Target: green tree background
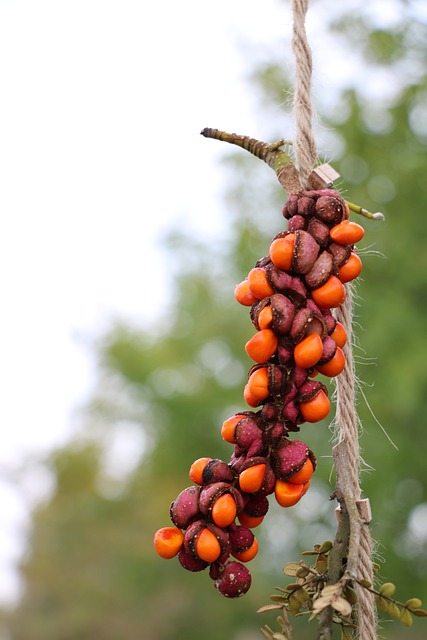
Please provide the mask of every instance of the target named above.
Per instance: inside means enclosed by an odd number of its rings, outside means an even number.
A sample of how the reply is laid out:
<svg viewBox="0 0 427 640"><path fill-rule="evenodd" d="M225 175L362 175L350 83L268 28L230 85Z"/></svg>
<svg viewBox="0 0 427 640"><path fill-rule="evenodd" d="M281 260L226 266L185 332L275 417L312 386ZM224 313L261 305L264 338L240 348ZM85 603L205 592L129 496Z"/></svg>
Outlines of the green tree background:
<svg viewBox="0 0 427 640"><path fill-rule="evenodd" d="M187 638L250 640L261 637L259 628L275 619L255 612L284 581L280 568L285 562L298 559L301 551L334 536L334 504L330 502L332 433L328 423L302 426L301 436L317 454L319 465L310 490L301 503L288 511L272 506L259 532L261 552L250 564L254 583L247 596L234 602L219 597L206 573L189 574L174 561L159 560L152 548L153 531L169 523L169 503L189 484L188 469L193 460L203 455L228 459L233 449L220 438L221 421L246 406L241 395L249 365L243 345L254 332L246 310L233 300L233 287L268 249L269 239L286 225L280 213L285 196L270 169L243 153L224 148L223 167L227 224L222 243L196 240L172 228L162 250L174 276L169 303L152 326L132 326L119 320L93 344L98 359L98 385L82 416L85 432L44 461L56 481L52 495L34 509L27 553L20 566L24 589L16 609L2 612L3 627L13 640L133 639L168 640ZM339 20L329 23L328 37L345 39L347 48L357 51L367 80L378 74L393 79L393 90L374 103L366 98L363 83L351 82L337 93L317 95L320 122L319 148L334 148L333 166L342 174L338 187L352 201L386 214L386 223L362 222L367 231L360 245L364 266L357 292L355 357L360 384L358 407L362 425L363 489L373 508L372 530L382 579L396 582L398 599L420 596L427 603L427 506L425 417L427 413L426 328L427 227L425 222L427 152L427 27L410 2L399 1L400 21L384 29L371 17L349 17L350 5ZM255 62L248 77L248 94L259 101L263 137L273 140L284 134L277 127L277 108L291 84L273 50L264 61ZM126 477L114 477L108 465L108 451L114 438L133 438L139 461ZM385 638L426 638L425 622L417 620L410 631L382 617L380 635ZM298 637L314 636L316 623L312 623ZM320 0L315 5L326 10L330 3ZM151 304L141 296L141 305Z"/></svg>

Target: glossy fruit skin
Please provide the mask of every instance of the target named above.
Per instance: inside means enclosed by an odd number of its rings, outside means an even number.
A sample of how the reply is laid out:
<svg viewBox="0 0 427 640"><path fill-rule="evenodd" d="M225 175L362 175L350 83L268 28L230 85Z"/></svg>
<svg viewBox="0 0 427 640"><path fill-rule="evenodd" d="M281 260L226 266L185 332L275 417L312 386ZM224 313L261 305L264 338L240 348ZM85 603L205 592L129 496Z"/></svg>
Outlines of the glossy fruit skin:
<svg viewBox="0 0 427 640"><path fill-rule="evenodd" d="M312 333L305 338L295 346L294 353L294 358L296 366L303 369L308 369L316 365L322 356L323 346L321 337L316 333Z"/></svg>
<svg viewBox="0 0 427 640"><path fill-rule="evenodd" d="M259 491L262 487L266 471L266 463L261 463L247 468L242 471L239 476L239 483L240 489L246 493L255 493Z"/></svg>
<svg viewBox="0 0 427 640"><path fill-rule="evenodd" d="M346 297L346 291L341 281L336 276L332 275L326 283L320 287L312 291L312 298L321 309L328 309L340 307L344 302Z"/></svg>
<svg viewBox="0 0 427 640"><path fill-rule="evenodd" d="M293 255L295 243L295 233L291 233L276 239L271 244L269 254L274 265L280 269L287 271L291 269L292 265Z"/></svg>
<svg viewBox="0 0 427 640"><path fill-rule="evenodd" d="M194 461L191 466L189 472L189 477L195 484L202 485L203 483L202 477L203 471L206 465L212 458L207 457L203 457Z"/></svg>
<svg viewBox="0 0 427 640"><path fill-rule="evenodd" d="M256 362L261 364L264 363L272 357L276 350L278 345L278 336L270 329L262 329L255 334L245 345L245 349L249 357Z"/></svg>
<svg viewBox="0 0 427 640"><path fill-rule="evenodd" d="M346 331L344 327L340 322L336 322L335 328L334 329L330 336L336 343L338 347L343 348L346 343L347 339L347 336Z"/></svg>
<svg viewBox="0 0 427 640"><path fill-rule="evenodd" d="M358 242L363 238L365 231L363 227L357 223L348 220L344 220L339 224L333 227L330 231L330 236L333 241L345 245L352 245Z"/></svg>
<svg viewBox="0 0 427 640"><path fill-rule="evenodd" d="M243 551L239 552L232 552L232 554L235 558L241 562L248 562L251 560L257 555L259 546L256 538L254 538L252 545L247 549Z"/></svg>
<svg viewBox="0 0 427 640"><path fill-rule="evenodd" d="M246 279L240 283L235 286L234 295L237 301L242 305L246 306L250 306L254 304L257 300L256 296L250 291L248 279Z"/></svg>
<svg viewBox="0 0 427 640"><path fill-rule="evenodd" d="M303 495L304 491L304 485L292 483L288 481L279 479L276 481L275 492L275 498L279 505L286 508L297 504Z"/></svg>
<svg viewBox="0 0 427 640"><path fill-rule="evenodd" d="M225 493L217 498L212 507L211 514L213 520L216 525L223 528L228 527L235 520L237 513L237 506L233 496L229 493Z"/></svg>
<svg viewBox="0 0 427 640"><path fill-rule="evenodd" d="M329 377L334 377L340 374L343 370L345 366L345 357L343 352L341 348L337 347L336 353L331 360L326 363L322 365L317 365L316 368L318 372Z"/></svg>
<svg viewBox="0 0 427 640"><path fill-rule="evenodd" d="M359 276L362 270L362 262L359 256L354 252L352 252L346 262L340 267L339 272L339 278L343 284L349 282L353 280Z"/></svg>
<svg viewBox="0 0 427 640"><path fill-rule="evenodd" d="M312 399L300 404L300 408L303 418L307 422L317 422L323 420L328 416L330 409L330 403L328 398L324 391L319 391L319 393Z"/></svg>
<svg viewBox="0 0 427 640"><path fill-rule="evenodd" d="M154 538L154 546L156 551L159 556L165 559L170 559L176 556L182 548L184 540L184 535L181 530L175 527L163 527L156 532Z"/></svg>

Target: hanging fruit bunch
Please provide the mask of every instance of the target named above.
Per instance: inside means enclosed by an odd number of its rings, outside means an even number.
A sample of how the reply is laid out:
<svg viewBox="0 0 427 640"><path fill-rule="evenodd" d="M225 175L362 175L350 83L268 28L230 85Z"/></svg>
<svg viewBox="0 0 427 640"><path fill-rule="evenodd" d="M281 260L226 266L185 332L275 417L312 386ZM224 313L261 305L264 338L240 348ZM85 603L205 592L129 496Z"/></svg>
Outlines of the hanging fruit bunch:
<svg viewBox="0 0 427 640"><path fill-rule="evenodd" d="M330 410L328 390L317 374L330 378L339 375L346 363L343 348L346 341L345 328L335 319L333 311L344 302L346 295L344 284L356 278L361 272L362 264L354 246L364 235L363 227L349 219L349 206L337 191L331 189L305 190L301 188L289 195L282 211L288 227L272 239L267 256L260 259L235 289L234 296L239 303L250 308L250 318L255 328L254 336L246 343L246 353L255 362L249 371L243 397L249 407L227 419L221 427L222 438L234 447L228 463L215 458L200 458L191 465L189 476L193 484L183 490L171 504L170 513L172 525L158 530L153 538L156 551L163 559L176 557L185 570L196 572L209 568L209 575L218 591L226 597L233 598L244 595L251 586L251 575L246 565L258 552L258 542L252 530L262 522L269 508L269 496L273 494L278 504L285 508L295 505L307 492L316 464L315 455L305 443L292 437L306 422L315 423L326 418ZM289 165L288 156L279 150L280 144L268 145L243 137L207 129L202 134L238 144L265 160L277 170L278 178Z"/></svg>

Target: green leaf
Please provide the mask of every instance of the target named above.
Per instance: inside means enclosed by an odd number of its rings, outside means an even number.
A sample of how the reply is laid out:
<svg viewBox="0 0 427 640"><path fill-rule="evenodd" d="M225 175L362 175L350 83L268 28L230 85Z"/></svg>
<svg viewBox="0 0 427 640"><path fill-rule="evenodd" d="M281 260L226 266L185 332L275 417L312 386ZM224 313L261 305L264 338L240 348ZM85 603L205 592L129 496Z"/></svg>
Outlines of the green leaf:
<svg viewBox="0 0 427 640"><path fill-rule="evenodd" d="M382 595L390 597L395 593L396 587L393 583L389 582L381 585L379 589L379 593Z"/></svg>
<svg viewBox="0 0 427 640"><path fill-rule="evenodd" d="M293 577L297 576L298 571L301 570L302 566L301 564L293 562L291 562L286 564L283 568L283 572L288 576Z"/></svg>
<svg viewBox="0 0 427 640"><path fill-rule="evenodd" d="M372 587L372 583L369 581L365 579L362 579L358 580L359 585L365 588L369 588L368 589Z"/></svg>
<svg viewBox="0 0 427 640"><path fill-rule="evenodd" d="M409 609L404 608L401 612L400 616L400 620L404 625L408 627L412 626L413 622L413 619L411 613L407 610Z"/></svg>
<svg viewBox="0 0 427 640"><path fill-rule="evenodd" d="M405 607L409 609L410 610L419 609L422 605L422 601L418 598L409 598L405 603Z"/></svg>
<svg viewBox="0 0 427 640"><path fill-rule="evenodd" d="M345 597L352 606L358 602L358 597L356 591L352 588L347 585L345 591Z"/></svg>
<svg viewBox="0 0 427 640"><path fill-rule="evenodd" d="M331 541L327 540L328 541L324 541L320 547L319 552L320 553L326 553L332 549L333 544Z"/></svg>

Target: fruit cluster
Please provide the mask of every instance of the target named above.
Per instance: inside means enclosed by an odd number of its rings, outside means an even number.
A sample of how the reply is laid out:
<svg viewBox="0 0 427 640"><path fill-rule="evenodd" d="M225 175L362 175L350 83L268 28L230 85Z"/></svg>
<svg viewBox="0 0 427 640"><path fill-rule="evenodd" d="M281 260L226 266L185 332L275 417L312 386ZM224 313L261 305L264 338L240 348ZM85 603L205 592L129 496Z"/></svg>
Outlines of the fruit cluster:
<svg viewBox="0 0 427 640"><path fill-rule="evenodd" d="M286 507L295 505L307 491L316 465L315 455L304 442L290 438L290 433L299 431L304 422L318 422L328 415L330 408L327 386L315 378L320 374L333 378L343 370L345 363L343 348L346 341L346 329L334 318L333 311L344 302L346 295L344 284L359 276L362 264L354 246L364 235L363 227L348 219L350 209L335 190L303 191L288 198L282 213L288 221L287 230L272 238L268 256L259 260L243 281L235 287L235 297L240 304L251 307L250 316L257 333L246 343L246 352L255 363L250 370L243 396L251 409L240 412L223 422L221 437L235 447L228 463L218 459L200 458L191 465L189 476L194 484L181 492L169 507L172 526L162 528L155 534L154 543L157 553L164 558L178 557L180 564L189 571L200 571L209 567L209 573L218 591L228 598L238 597L248 592L252 576L244 564L256 556L258 544L252 530L261 523L269 508L268 496L274 494L279 505Z"/></svg>

